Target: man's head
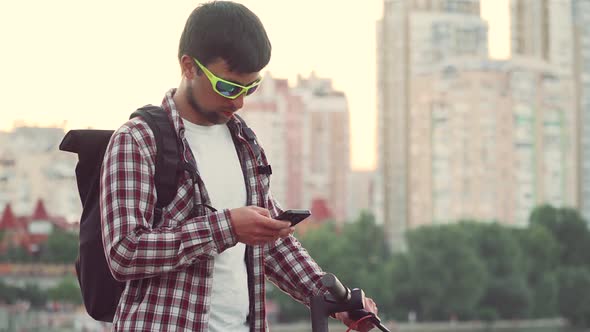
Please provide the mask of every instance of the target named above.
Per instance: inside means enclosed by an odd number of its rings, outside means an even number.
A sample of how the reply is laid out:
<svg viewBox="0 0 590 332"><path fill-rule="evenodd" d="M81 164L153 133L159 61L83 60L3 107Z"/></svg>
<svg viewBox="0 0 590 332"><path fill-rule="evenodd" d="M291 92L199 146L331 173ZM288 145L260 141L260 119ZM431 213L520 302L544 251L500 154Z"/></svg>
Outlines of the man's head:
<svg viewBox="0 0 590 332"><path fill-rule="evenodd" d="M269 63L271 51L271 45L264 28L257 16L243 5L228 1L216 1L201 5L192 12L187 21L180 40L178 56L180 62L183 78L179 91L192 111L182 115L192 122L207 125L226 123L233 113L243 106L243 98L254 91L260 78L259 72Z"/></svg>

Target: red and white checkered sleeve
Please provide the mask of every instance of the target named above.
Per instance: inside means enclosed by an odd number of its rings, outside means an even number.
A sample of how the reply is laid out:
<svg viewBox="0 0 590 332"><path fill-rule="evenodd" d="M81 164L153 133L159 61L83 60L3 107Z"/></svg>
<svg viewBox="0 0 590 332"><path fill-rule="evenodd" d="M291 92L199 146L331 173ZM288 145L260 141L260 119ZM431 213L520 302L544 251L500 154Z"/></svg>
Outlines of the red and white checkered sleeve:
<svg viewBox="0 0 590 332"><path fill-rule="evenodd" d="M180 225L172 228L162 227L152 229L150 222L155 207L156 193L153 177L153 158L146 147L150 140L145 132L140 134L124 126L114 134L107 148L101 170L100 189L100 200L103 241L106 258L114 278L121 281L148 277L183 268L200 260L210 257L212 253L221 252L237 243L237 239L231 227L229 210L224 210L204 216L192 218L184 221L169 223ZM163 221L163 225L169 224Z"/></svg>
<svg viewBox="0 0 590 332"><path fill-rule="evenodd" d="M300 243L294 236L290 236L283 239L278 240L272 244L265 245L265 274L273 283L296 300L308 306L310 305L310 300L312 296L323 294L327 291L322 285L320 279L325 274ZM274 218L283 211L276 200L275 201L269 193L268 207L272 217Z"/></svg>

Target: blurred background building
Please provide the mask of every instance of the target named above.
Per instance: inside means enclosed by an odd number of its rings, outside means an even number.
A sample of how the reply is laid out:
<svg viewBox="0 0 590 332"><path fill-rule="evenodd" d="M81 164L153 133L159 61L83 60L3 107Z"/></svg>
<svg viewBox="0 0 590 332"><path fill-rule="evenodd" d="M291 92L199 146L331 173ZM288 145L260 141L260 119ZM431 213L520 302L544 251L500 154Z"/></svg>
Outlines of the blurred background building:
<svg viewBox="0 0 590 332"><path fill-rule="evenodd" d="M574 62L574 76L578 122L579 150L578 160L579 174L578 190L579 194L579 207L582 214L586 220L590 220L590 2L582 0L574 0L572 9L574 29L573 28Z"/></svg>
<svg viewBox="0 0 590 332"><path fill-rule="evenodd" d="M383 17L377 24L377 115L377 141L378 145L375 201L375 212L377 220L383 220L390 245L395 250L404 248L403 235L410 225L411 211L411 192L410 173L413 167L409 157L412 144L409 129L411 102L415 77L432 71L443 61L454 56L488 56L487 24L480 16L480 5L478 0L461 1L445 0L404 1L394 0L385 0Z"/></svg>
<svg viewBox="0 0 590 332"><path fill-rule="evenodd" d="M349 218L350 154L350 130L348 105L344 94L333 89L331 80L317 77L313 72L308 78L299 77L295 87L289 87L287 80L275 79L268 75L264 80L259 92L250 96L241 113L248 124L255 130L273 168L272 183L273 194L284 208L300 208L311 209L314 218L335 220L341 222Z"/></svg>
<svg viewBox="0 0 590 332"><path fill-rule="evenodd" d="M360 184L366 191L355 191L355 199L351 198L350 140L349 115L347 100L343 93L334 89L330 79L320 78L312 73L308 78L299 77L294 86L289 86L288 80L274 78L267 74L258 93L249 97L244 110L240 113L255 131L272 166L271 186L274 197L285 208L312 209L316 221L334 220L340 222L357 217L351 214L368 207L369 185ZM60 216L71 222L79 221L81 205L78 195L75 176L76 155L58 150L58 146L65 134L65 127L36 127L17 125L11 132L0 132L0 213L9 203L13 212L20 215L31 213L39 200L43 201L49 214ZM354 209L350 205L351 200L355 202Z"/></svg>
<svg viewBox="0 0 590 332"><path fill-rule="evenodd" d="M480 18L480 0L437 0L411 1L385 0L383 18L377 23L378 105L378 146L374 210L379 221L383 220L392 250L404 249L403 233L408 229L422 225L470 219L494 221L511 225L526 226L530 212L537 205L548 203L558 206L580 207L587 217L590 210L590 156L590 137L584 127L589 125L590 100L587 95L590 90L590 43L588 2L567 0L511 0L510 7L512 52L510 60L490 60L488 53L487 23Z"/></svg>
<svg viewBox="0 0 590 332"><path fill-rule="evenodd" d="M16 214L27 214L32 212L38 200L43 200L49 214L62 216L69 221L78 221L81 213L81 205L77 190L74 171L77 160L75 155L59 151L58 146L65 133L64 127L31 127L22 125L16 127L10 132L1 133L0 138L0 211L9 203Z"/></svg>
<svg viewBox="0 0 590 332"><path fill-rule="evenodd" d="M516 226L527 226L530 212L540 203L549 203L555 206L574 205L574 186L567 183L573 169L569 168L566 161L572 159L572 150L568 144L576 135L566 129L572 125L566 120L565 111L573 109L572 97L568 85L555 74L555 70L544 62L529 59L501 61L494 61L483 58L455 58L441 64L439 71L415 77L413 86L409 126L410 148L408 159L412 166L409 175L410 194L408 227L457 221L467 219L498 222Z"/></svg>

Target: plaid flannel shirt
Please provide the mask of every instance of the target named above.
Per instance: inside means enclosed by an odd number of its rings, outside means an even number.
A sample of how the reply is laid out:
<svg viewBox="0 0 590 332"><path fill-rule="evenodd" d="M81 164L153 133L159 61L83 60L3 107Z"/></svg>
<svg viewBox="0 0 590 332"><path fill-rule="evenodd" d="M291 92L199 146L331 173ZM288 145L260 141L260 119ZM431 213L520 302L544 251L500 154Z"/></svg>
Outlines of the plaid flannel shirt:
<svg viewBox="0 0 590 332"><path fill-rule="evenodd" d="M113 331L207 331L214 263L213 253L219 253L238 243L232 230L229 210L221 208L215 212L198 208L196 215L191 213L194 205L201 206L210 202L202 180L194 184L188 170L179 175L177 195L163 211L161 222L155 227L151 227L157 197L153 178L156 152L155 138L148 125L140 118L133 118L117 130L109 143L101 171L100 192L103 241L108 264L115 279L127 283L113 321ZM263 246L247 246L246 258L250 304L249 317L250 331L267 331L265 313L265 277L298 301L308 305L311 296L326 293L320 282L323 272L294 237L291 236ZM258 173L257 166L268 165L263 151L258 159L242 133L243 122L234 117L228 124L234 140L244 175L247 192L247 205L266 207L274 218L282 211L270 192L270 175ZM197 167L184 134L184 125L172 99L175 90L171 89L165 96L162 106L169 116L179 137L179 145L183 160Z"/></svg>

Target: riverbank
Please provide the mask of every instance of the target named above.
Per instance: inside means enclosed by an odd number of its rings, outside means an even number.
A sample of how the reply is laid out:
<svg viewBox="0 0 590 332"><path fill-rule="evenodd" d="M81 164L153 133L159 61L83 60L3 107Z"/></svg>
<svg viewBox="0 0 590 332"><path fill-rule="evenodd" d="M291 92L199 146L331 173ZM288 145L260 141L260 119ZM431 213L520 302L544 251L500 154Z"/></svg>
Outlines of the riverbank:
<svg viewBox="0 0 590 332"><path fill-rule="evenodd" d="M553 319L525 320L504 320L488 323L480 321L464 322L447 322L425 323L396 323L392 322L386 323L386 327L393 332L453 332L457 331L472 332L508 331L537 332L549 332L570 331L566 320L559 318ZM312 330L309 322L301 322L290 324L271 324L269 329L273 332L307 332ZM330 332L343 332L347 330L340 324L334 321L330 323Z"/></svg>

